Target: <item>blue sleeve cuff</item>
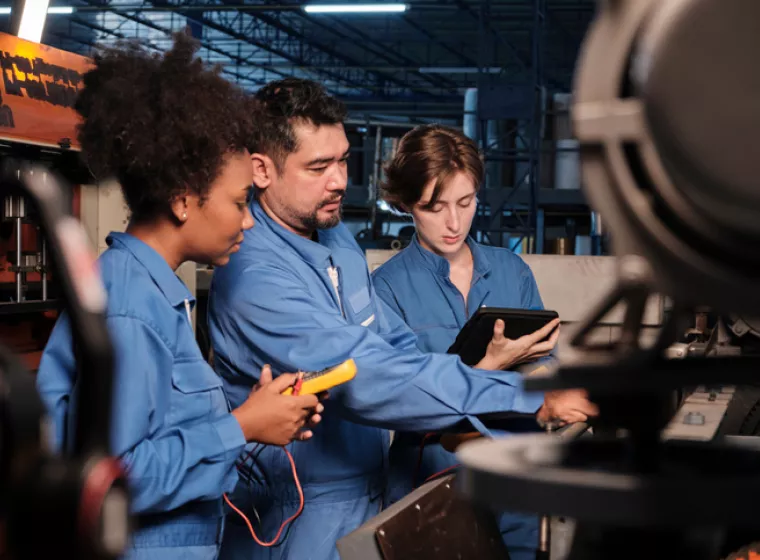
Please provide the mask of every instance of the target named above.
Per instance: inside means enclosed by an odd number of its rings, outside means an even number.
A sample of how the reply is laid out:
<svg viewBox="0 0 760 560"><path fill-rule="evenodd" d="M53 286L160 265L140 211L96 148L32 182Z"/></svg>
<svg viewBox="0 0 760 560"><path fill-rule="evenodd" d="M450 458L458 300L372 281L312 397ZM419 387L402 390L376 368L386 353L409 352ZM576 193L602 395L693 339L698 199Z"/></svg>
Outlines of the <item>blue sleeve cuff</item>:
<svg viewBox="0 0 760 560"><path fill-rule="evenodd" d="M475 429L482 435L490 438L494 437L494 434L475 416L468 415L467 417L470 422Z"/></svg>
<svg viewBox="0 0 760 560"><path fill-rule="evenodd" d="M523 382L526 375L513 371L473 370L481 377L486 377L501 384L511 387L513 392L513 396L511 406L505 406L504 410L514 411L518 413L531 414L536 413L543 404L544 395L543 392L526 392L523 387ZM476 427L480 432L480 427Z"/></svg>
<svg viewBox="0 0 760 560"><path fill-rule="evenodd" d="M232 454L236 457L242 452L246 444L246 441L241 428L236 418L230 412L224 416L214 421L212 425L220 439L225 453Z"/></svg>
<svg viewBox="0 0 760 560"><path fill-rule="evenodd" d="M516 388L512 409L515 412L531 414L538 412L543 404L544 398L544 392L527 392L521 387Z"/></svg>

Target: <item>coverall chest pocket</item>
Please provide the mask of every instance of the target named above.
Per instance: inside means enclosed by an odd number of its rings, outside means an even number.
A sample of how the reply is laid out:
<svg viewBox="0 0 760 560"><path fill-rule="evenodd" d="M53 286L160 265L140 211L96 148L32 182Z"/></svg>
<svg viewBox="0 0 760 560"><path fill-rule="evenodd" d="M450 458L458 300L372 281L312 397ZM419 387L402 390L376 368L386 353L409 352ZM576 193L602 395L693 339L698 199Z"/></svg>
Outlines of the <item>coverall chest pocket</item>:
<svg viewBox="0 0 760 560"><path fill-rule="evenodd" d="M377 333L375 310L371 299L369 290L366 286L362 286L352 292L348 297L349 306L352 314L353 323L366 327Z"/></svg>
<svg viewBox="0 0 760 560"><path fill-rule="evenodd" d="M206 362L199 360L179 361L174 363L172 374L172 384L171 401L167 420L169 424L182 424L210 420L220 416L227 412L227 403L223 392L221 380Z"/></svg>

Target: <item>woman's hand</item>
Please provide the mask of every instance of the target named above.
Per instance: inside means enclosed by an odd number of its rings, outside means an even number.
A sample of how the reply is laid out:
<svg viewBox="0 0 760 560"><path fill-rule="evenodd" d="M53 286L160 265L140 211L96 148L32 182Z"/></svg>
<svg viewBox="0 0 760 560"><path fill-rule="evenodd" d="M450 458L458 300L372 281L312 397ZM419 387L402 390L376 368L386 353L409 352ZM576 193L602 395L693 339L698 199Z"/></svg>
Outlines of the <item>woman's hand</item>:
<svg viewBox="0 0 760 560"><path fill-rule="evenodd" d="M560 328L560 319L557 318L538 330L514 340L504 337L505 324L503 320L499 319L494 323L494 334L487 348L486 355L475 367L483 369L502 370L524 363L548 356L557 344Z"/></svg>
<svg viewBox="0 0 760 560"><path fill-rule="evenodd" d="M283 446L295 440L307 440L314 434L307 428L315 426L321 419L320 413L325 409L316 395L283 395L282 392L293 385L298 378L298 374L282 374L273 380L270 366L266 365L262 369L259 382L253 388L246 401L232 412L240 425L246 441Z"/></svg>

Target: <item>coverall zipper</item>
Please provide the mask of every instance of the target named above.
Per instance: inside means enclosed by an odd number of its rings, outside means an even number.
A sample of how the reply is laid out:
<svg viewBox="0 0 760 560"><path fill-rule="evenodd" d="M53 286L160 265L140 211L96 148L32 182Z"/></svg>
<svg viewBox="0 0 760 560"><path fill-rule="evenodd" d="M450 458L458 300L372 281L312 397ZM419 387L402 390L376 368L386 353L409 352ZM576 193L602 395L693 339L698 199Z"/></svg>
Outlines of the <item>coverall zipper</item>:
<svg viewBox="0 0 760 560"><path fill-rule="evenodd" d="M331 265L328 269L328 274L336 294L337 299L341 314L345 319L345 315L340 294L340 287L338 271L336 267Z"/></svg>

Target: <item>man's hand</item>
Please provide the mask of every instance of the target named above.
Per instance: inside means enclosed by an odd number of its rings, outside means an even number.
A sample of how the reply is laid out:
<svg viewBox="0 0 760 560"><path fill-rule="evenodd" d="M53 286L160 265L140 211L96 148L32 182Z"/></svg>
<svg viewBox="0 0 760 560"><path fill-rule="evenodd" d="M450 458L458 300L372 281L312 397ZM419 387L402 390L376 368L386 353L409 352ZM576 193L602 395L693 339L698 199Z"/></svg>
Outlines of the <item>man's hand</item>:
<svg viewBox="0 0 760 560"><path fill-rule="evenodd" d="M593 417L599 414L598 407L589 401L586 391L577 389L579 390L571 390L547 392L544 398L544 403L537 415L539 421L545 423L557 421L562 425L569 423L582 422L587 421L589 417Z"/></svg>
<svg viewBox="0 0 760 560"><path fill-rule="evenodd" d="M514 340L504 337L505 324L502 319L497 320L494 325L494 334L487 348L486 355L475 367L482 369L503 370L523 363L530 362L548 356L557 344L560 328L560 319L557 318L538 330ZM551 334L548 340L544 339Z"/></svg>

